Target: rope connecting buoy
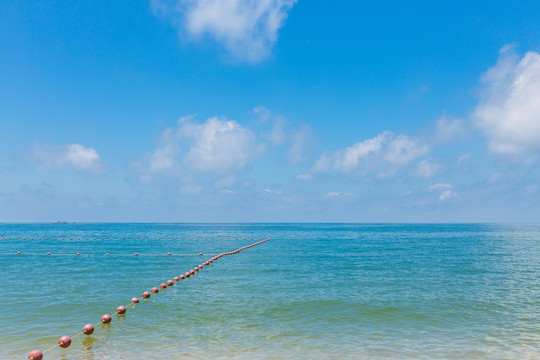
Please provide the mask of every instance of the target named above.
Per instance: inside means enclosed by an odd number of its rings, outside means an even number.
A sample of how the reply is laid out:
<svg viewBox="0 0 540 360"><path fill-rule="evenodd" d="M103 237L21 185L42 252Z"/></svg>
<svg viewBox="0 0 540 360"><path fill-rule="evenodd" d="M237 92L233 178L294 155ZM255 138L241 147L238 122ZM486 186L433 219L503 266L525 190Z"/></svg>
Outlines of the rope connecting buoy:
<svg viewBox="0 0 540 360"><path fill-rule="evenodd" d="M91 335L94 331L96 326L103 324L110 324L113 316L125 314L128 307L133 306L137 303L139 303L139 299L135 297L131 299L130 305L124 306L118 306L114 315L104 314L101 318L101 322L95 325L87 324L83 327L82 331L72 337L67 336L63 336L59 339L58 344L43 352L39 350L34 350L29 353L28 358L30 360L43 360L43 354L48 352L57 347L66 348L70 346L72 342L72 339L82 334ZM219 254L204 262L183 275L174 278L174 280L169 280L165 283L160 283L160 288L164 289L168 286L173 286L175 282L189 277L208 265L224 256L229 255L236 254L245 249L252 247L269 240L267 239L238 249L234 251ZM146 291L142 294L142 298L150 298L150 292ZM159 293L159 288L153 287L151 290L152 293ZM138 252L133 255L137 256ZM77 255L81 255L78 252Z"/></svg>

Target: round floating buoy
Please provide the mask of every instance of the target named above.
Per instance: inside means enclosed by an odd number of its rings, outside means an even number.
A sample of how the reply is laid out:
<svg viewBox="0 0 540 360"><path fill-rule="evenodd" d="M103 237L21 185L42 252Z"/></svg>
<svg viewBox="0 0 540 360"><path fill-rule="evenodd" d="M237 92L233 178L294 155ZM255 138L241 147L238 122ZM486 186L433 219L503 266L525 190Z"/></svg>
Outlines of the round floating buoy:
<svg viewBox="0 0 540 360"><path fill-rule="evenodd" d="M168 286L173 286L174 282L172 280L168 280L167 283Z"/></svg>
<svg viewBox="0 0 540 360"><path fill-rule="evenodd" d="M186 272L185 275L186 278L189 278L191 274L190 272Z"/></svg>
<svg viewBox="0 0 540 360"><path fill-rule="evenodd" d="M50 251L49 253L48 251L46 255L51 255Z"/></svg>
<svg viewBox="0 0 540 360"><path fill-rule="evenodd" d="M59 343L58 341L60 347L65 348L69 347L71 344L71 338L68 336L63 336L59 339Z"/></svg>
<svg viewBox="0 0 540 360"><path fill-rule="evenodd" d="M202 269L203 267L204 266L200 265L199 264L198 269Z"/></svg>
<svg viewBox="0 0 540 360"><path fill-rule="evenodd" d="M191 275L195 274L195 271L194 270L190 270L189 272Z"/></svg>
<svg viewBox="0 0 540 360"><path fill-rule="evenodd" d="M138 256L138 253L134 253L134 256Z"/></svg>
<svg viewBox="0 0 540 360"><path fill-rule="evenodd" d="M126 312L126 308L123 306L119 306L116 311L119 314L125 314Z"/></svg>
<svg viewBox="0 0 540 360"><path fill-rule="evenodd" d="M150 293L146 291L147 292L143 292L142 297L145 298L150 298Z"/></svg>
<svg viewBox="0 0 540 360"><path fill-rule="evenodd" d="M168 251L167 255L171 255L170 251L169 253Z"/></svg>
<svg viewBox="0 0 540 360"><path fill-rule="evenodd" d="M160 290L156 287L153 287L151 290L152 293L158 293L159 291Z"/></svg>
<svg viewBox="0 0 540 360"><path fill-rule="evenodd" d="M179 277L175 277L172 279L176 282L180 280L180 278Z"/></svg>
<svg viewBox="0 0 540 360"><path fill-rule="evenodd" d="M104 314L101 319L101 322L105 324L110 323L112 319L112 317L108 314Z"/></svg>
<svg viewBox="0 0 540 360"><path fill-rule="evenodd" d="M107 253L104 255L108 256L111 254Z"/></svg>
<svg viewBox="0 0 540 360"><path fill-rule="evenodd" d="M139 303L139 299L137 297L133 297L131 300L131 303Z"/></svg>
<svg viewBox="0 0 540 360"><path fill-rule="evenodd" d="M185 274L184 276L183 274L179 276L179 279L183 280L185 278Z"/></svg>
<svg viewBox="0 0 540 360"><path fill-rule="evenodd" d="M200 251L199 255L203 255L202 251L201 253Z"/></svg>
<svg viewBox="0 0 540 360"><path fill-rule="evenodd" d="M19 251L16 253L19 255L22 253Z"/></svg>
<svg viewBox="0 0 540 360"><path fill-rule="evenodd" d="M76 253L77 256L80 256L80 253Z"/></svg>
<svg viewBox="0 0 540 360"><path fill-rule="evenodd" d="M167 287L167 284L165 283L161 283L160 285L161 286L159 287L163 289Z"/></svg>
<svg viewBox="0 0 540 360"><path fill-rule="evenodd" d="M91 335L94 331L94 326L91 324L86 324L83 328L83 333L86 335Z"/></svg>
<svg viewBox="0 0 540 360"><path fill-rule="evenodd" d="M43 355L41 351L39 350L34 350L29 353L28 358L30 360L41 360L43 359Z"/></svg>

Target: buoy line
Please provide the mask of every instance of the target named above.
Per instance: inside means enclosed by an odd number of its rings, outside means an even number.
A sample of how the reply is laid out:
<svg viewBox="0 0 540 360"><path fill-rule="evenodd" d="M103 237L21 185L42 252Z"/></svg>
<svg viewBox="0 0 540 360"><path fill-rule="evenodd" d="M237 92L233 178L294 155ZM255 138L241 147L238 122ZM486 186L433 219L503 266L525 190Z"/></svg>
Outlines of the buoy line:
<svg viewBox="0 0 540 360"><path fill-rule="evenodd" d="M49 252L45 253L27 253L18 251L15 253L12 252L8 253L0 253L0 254L5 256L10 255L17 255L40 256L110 256L114 257L115 256L119 257L136 256L156 256L154 257L163 256L200 256L204 254L200 253L161 253L155 254L149 253L147 254L143 253L121 254L119 253L115 254L107 253L103 254L85 253L53 253Z"/></svg>
<svg viewBox="0 0 540 360"><path fill-rule="evenodd" d="M235 237L233 238L229 237L225 239L223 237L217 238L153 238L149 237L133 238L129 237L123 238L117 238L95 237L78 237L76 238L68 236L51 238L47 237L46 238L42 237L6 237L0 236L0 240L143 240L141 241L148 240L206 240L214 241L219 240L249 240L248 238ZM250 240L255 240L251 236ZM263 238L259 238L260 241Z"/></svg>
<svg viewBox="0 0 540 360"><path fill-rule="evenodd" d="M58 347L67 348L70 346L73 339L83 334L88 335L93 334L95 328L103 324L111 323L113 317L126 314L128 308L131 307L140 302L139 298L133 297L131 300L129 305L123 306L118 306L115 313L111 315L105 314L101 317L101 321L94 325L90 324L84 325L82 331L72 336L64 336L60 337L58 343L50 348L43 351L38 350L34 350L29 353L28 358L30 360L42 360L44 355ZM165 283L161 283L159 287L153 287L150 292L144 291L142 295L143 298L150 298L151 294L158 294L160 289L164 289L173 286L175 282L191 277L205 266L207 266L225 256L237 254L245 249L250 248L270 240L271 239L265 239L229 252L221 253L213 257L183 274L174 277L173 280L169 280Z"/></svg>

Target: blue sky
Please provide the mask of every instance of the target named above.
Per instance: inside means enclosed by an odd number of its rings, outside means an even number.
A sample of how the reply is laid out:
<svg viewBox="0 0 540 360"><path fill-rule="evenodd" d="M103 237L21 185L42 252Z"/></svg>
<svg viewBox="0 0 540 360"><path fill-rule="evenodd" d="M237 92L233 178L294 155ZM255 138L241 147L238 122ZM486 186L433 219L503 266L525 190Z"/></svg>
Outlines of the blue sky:
<svg viewBox="0 0 540 360"><path fill-rule="evenodd" d="M40 3L25 0L0 2L0 222L47 221L254 222L537 222L540 211L540 3L536 1L453 2L443 5L436 2L341 2L278 0L227 0L51 1Z"/></svg>

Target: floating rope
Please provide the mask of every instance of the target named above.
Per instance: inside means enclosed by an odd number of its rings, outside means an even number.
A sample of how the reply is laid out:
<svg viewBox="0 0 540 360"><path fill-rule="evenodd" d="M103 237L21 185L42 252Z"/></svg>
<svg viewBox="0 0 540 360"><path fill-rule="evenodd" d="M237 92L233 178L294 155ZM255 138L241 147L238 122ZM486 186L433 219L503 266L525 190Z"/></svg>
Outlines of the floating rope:
<svg viewBox="0 0 540 360"><path fill-rule="evenodd" d="M44 351L36 350L31 351L28 356L28 360L42 360L44 355L58 347L67 348L70 346L73 339L83 334L90 335L94 332L95 328L103 324L107 324L111 322L113 317L125 314L128 308L139 302L139 298L135 297L131 299L130 304L125 306L119 306L113 315L105 314L103 315L100 322L94 325L88 323L84 326L82 331L72 336L62 336L59 340L57 344ZM201 264L183 274L173 278L175 280L169 280L165 283L161 283L159 287L152 287L151 292L145 291L142 295L143 298L150 298L151 293L157 294L160 288L163 289L174 285L175 282L192 276L204 267L209 265L213 262L218 260L224 256L236 254L244 250L255 246L270 240L269 238L240 248L236 250L219 254L214 256Z"/></svg>
<svg viewBox="0 0 540 360"><path fill-rule="evenodd" d="M146 238L101 238L97 237L91 238L85 237L87 238L76 238L75 240L207 240L213 241L220 240L249 240L246 238L229 238L231 237L225 239L221 238L217 239L218 238L185 238L187 239L181 238L150 238L152 237ZM15 238L1 237L0 235L0 240L74 240L74 238L72 237L50 238L29 238L23 237L25 238L13 237ZM252 237L251 240L255 240Z"/></svg>
<svg viewBox="0 0 540 360"><path fill-rule="evenodd" d="M15 253L0 253L0 255L20 255L43 256L102 256L104 255L92 254L70 253L49 253L51 252L43 253L23 253L19 251ZM132 256L200 256L204 254L200 253L172 253L168 252L170 253L150 254L135 253L131 254L115 254L105 253L104 256L117 256L121 257Z"/></svg>

